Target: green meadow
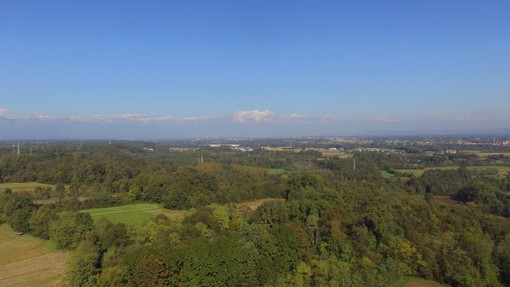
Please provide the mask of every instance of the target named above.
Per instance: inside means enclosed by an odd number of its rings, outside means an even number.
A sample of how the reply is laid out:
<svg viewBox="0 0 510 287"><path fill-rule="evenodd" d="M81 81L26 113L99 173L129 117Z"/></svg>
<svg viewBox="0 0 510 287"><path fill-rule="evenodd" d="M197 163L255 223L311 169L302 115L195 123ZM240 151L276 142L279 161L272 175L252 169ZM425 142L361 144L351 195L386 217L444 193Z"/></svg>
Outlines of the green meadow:
<svg viewBox="0 0 510 287"><path fill-rule="evenodd" d="M141 224L147 222L155 216L159 214L165 214L170 220L180 221L185 215L187 211L179 210L173 210L165 209L156 204L144 203L140 203L136 204L131 204L119 206L103 208L95 208L81 211L90 213L93 220L97 221L104 218L114 223L122 223L130 225L137 224Z"/></svg>
<svg viewBox="0 0 510 287"><path fill-rule="evenodd" d="M429 280L421 279L422 278L408 277L403 277L398 280L391 285L391 287L439 287L446 286L437 282Z"/></svg>
<svg viewBox="0 0 510 287"><path fill-rule="evenodd" d="M2 191L6 189L10 189L14 192L32 192L37 187L53 187L53 185L45 184L34 182L28 182L26 183L0 183L0 191Z"/></svg>
<svg viewBox="0 0 510 287"><path fill-rule="evenodd" d="M266 169L268 174L272 175L285 173L286 171L285 169L277 168L270 168Z"/></svg>
<svg viewBox="0 0 510 287"><path fill-rule="evenodd" d="M394 174L391 173L387 171L383 170L382 172L381 170L381 176L384 178L390 178L394 177Z"/></svg>
<svg viewBox="0 0 510 287"><path fill-rule="evenodd" d="M460 167L458 166L450 166L446 167L432 167L417 169L397 169L396 171L400 172L401 173L410 173L416 176L421 176L425 171L430 170L448 170L457 169ZM495 169L498 171L498 175L504 175L508 174L509 171L510 173L510 166L494 165L490 165L492 166L468 166L467 169L470 170L488 170Z"/></svg>

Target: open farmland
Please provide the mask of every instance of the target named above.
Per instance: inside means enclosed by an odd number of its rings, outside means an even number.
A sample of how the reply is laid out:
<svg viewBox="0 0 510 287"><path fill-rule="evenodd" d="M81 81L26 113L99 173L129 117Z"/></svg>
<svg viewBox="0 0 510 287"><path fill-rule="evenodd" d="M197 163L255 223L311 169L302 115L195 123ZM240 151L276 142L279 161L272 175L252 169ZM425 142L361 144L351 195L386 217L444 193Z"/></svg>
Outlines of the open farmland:
<svg viewBox="0 0 510 287"><path fill-rule="evenodd" d="M496 156L501 155L505 156L510 157L510 152L490 152L472 151L467 151L466 153L474 154L478 155L481 159L486 159L491 156Z"/></svg>
<svg viewBox="0 0 510 287"><path fill-rule="evenodd" d="M186 211L165 209L155 204L145 203L141 203L137 204L133 204L104 208L96 208L81 211L90 213L95 222L103 217L114 223L136 224L140 224L148 221L155 216L159 214L165 214L170 220L179 221L186 215Z"/></svg>
<svg viewBox="0 0 510 287"><path fill-rule="evenodd" d="M498 170L498 174L506 175L509 171L510 173L510 166L496 165L498 166L471 166L467 168L470 169L474 170L479 169L496 169Z"/></svg>
<svg viewBox="0 0 510 287"><path fill-rule="evenodd" d="M353 156L351 155L353 154L344 152L344 150L340 149L315 148L308 148L308 150L311 150L320 152L323 156L327 157L332 156L337 156L340 158L348 158ZM269 151L274 151L278 152L283 151L292 151L296 153L302 152L303 150L302 148L282 147L265 147L262 149Z"/></svg>
<svg viewBox="0 0 510 287"><path fill-rule="evenodd" d="M381 176L384 178L389 179L387 178L392 178L394 175L391 173L387 171L383 170L382 172L381 170Z"/></svg>
<svg viewBox="0 0 510 287"><path fill-rule="evenodd" d="M458 166L450 166L446 167L430 167L418 169L397 169L396 171L400 172L401 173L410 173L416 176L421 176L425 171L430 170L452 170L457 169L460 167ZM508 174L509 171L510 173L510 166L496 165L492 165L494 166L468 166L467 169L470 170L497 170L499 175L504 175Z"/></svg>
<svg viewBox="0 0 510 287"><path fill-rule="evenodd" d="M328 157L333 156L337 156L340 158L345 158L352 157L352 154L348 153L345 153L343 150L339 149L333 149L319 148L315 148L311 150L314 150L319 151L323 156Z"/></svg>
<svg viewBox="0 0 510 287"><path fill-rule="evenodd" d="M53 187L53 185L44 184L35 182L28 182L26 183L0 183L0 191L2 191L6 189L10 189L14 192L32 192L37 187Z"/></svg>
<svg viewBox="0 0 510 287"><path fill-rule="evenodd" d="M27 235L19 236L6 224L1 224L0 229L0 286L62 286L64 278L69 262L69 254L61 251L56 251L55 247L48 241L44 241Z"/></svg>
<svg viewBox="0 0 510 287"><path fill-rule="evenodd" d="M271 175L282 174L286 172L286 170L285 169L277 168L268 168L267 171L267 173Z"/></svg>
<svg viewBox="0 0 510 287"><path fill-rule="evenodd" d="M159 214L163 214L173 221L180 222L189 212L185 210L172 210L163 208L155 204L145 203L140 203L138 204L133 204L111 207L82 210L82 212L86 212L90 213L93 220L97 221L104 218L114 223L122 223L130 225L147 222L155 216ZM267 198L265 199L256 200L240 203L238 205L238 209L249 212L254 211L257 207L266 202L276 200L284 200L282 199Z"/></svg>
<svg viewBox="0 0 510 287"><path fill-rule="evenodd" d="M395 287L439 287L446 286L437 282L423 279L419 278L407 277L405 277L400 279L390 286Z"/></svg>
<svg viewBox="0 0 510 287"><path fill-rule="evenodd" d="M263 199L262 199L250 201L239 203L237 205L240 211L241 210L253 211L255 210L261 205L267 202L272 201L284 201L284 199L282 198L265 198Z"/></svg>

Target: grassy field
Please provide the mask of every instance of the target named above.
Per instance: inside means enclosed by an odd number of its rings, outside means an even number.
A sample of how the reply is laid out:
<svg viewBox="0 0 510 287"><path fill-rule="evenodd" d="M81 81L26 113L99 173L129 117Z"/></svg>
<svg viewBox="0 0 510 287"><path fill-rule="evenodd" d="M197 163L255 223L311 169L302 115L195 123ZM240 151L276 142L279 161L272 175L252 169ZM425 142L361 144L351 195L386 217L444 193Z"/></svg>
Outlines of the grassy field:
<svg viewBox="0 0 510 287"><path fill-rule="evenodd" d="M496 169L498 170L498 174L502 174L504 175L508 174L509 171L510 173L510 166L505 166L498 165L494 166L471 166L467 168L470 169Z"/></svg>
<svg viewBox="0 0 510 287"><path fill-rule="evenodd" d="M403 277L391 285L391 287L441 287L446 286L437 282L423 279L419 278L409 277Z"/></svg>
<svg viewBox="0 0 510 287"><path fill-rule="evenodd" d="M460 167L456 166L449 166L447 167L431 167L419 169L397 169L398 172L405 173L410 173L416 176L421 176L425 171L430 170L448 170L457 169ZM510 170L510 166L494 165L492 166L468 166L467 169L470 170L476 170L493 169L497 169L499 175L507 175Z"/></svg>
<svg viewBox="0 0 510 287"><path fill-rule="evenodd" d="M337 156L340 158L345 158L352 157L352 154L345 153L343 150L338 150L340 149L333 150L322 148L316 148L312 150L314 150L319 151L323 156L328 157L333 156Z"/></svg>
<svg viewBox="0 0 510 287"><path fill-rule="evenodd" d="M39 186L43 187L47 187L48 186L53 187L53 185L43 184L35 182L29 182L27 183L1 183L0 186L0 191L2 191L8 188L12 190L14 192L21 192L26 191L30 192L34 191L35 188Z"/></svg>
<svg viewBox="0 0 510 287"><path fill-rule="evenodd" d="M490 156L498 155L502 155L510 157L510 152L489 152L471 151L466 151L466 153L475 154L479 156L480 158L485 159L489 157Z"/></svg>
<svg viewBox="0 0 510 287"><path fill-rule="evenodd" d="M186 213L186 211L180 210L171 210L162 208L156 204L144 203L140 203L138 204L133 204L104 208L96 208L81 211L91 213L92 218L96 221L103 217L114 223L136 224L140 224L148 221L155 216L162 213L172 220L178 221L182 220Z"/></svg>
<svg viewBox="0 0 510 287"><path fill-rule="evenodd" d="M327 157L332 156L337 156L340 158L347 158L352 157L352 153L347 153L340 149L333 150L324 148L310 148L307 150L312 150L320 152L323 156ZM264 147L263 149L270 151L290 151L298 153L299 152L303 151L303 149L301 148L281 147Z"/></svg>
<svg viewBox="0 0 510 287"><path fill-rule="evenodd" d="M280 174L287 172L285 171L287 170L276 168L269 168L265 170L267 171L267 173L271 175Z"/></svg>
<svg viewBox="0 0 510 287"><path fill-rule="evenodd" d="M399 169L395 170L401 173L410 174L411 174L415 176L420 176L424 173L425 169Z"/></svg>
<svg viewBox="0 0 510 287"><path fill-rule="evenodd" d="M141 224L149 221L155 216L159 214L165 214L171 221L179 222L191 211L181 210L173 210L162 208L156 204L144 203L137 204L132 204L113 207L88 209L81 211L90 213L94 221L97 221L104 218L114 223L122 223L130 225L137 224ZM240 210L248 211L252 211L262 204L268 201L279 200L285 200L283 199L266 198L266 199L255 200L237 204Z"/></svg>
<svg viewBox="0 0 510 287"><path fill-rule="evenodd" d="M6 224L1 224L0 229L0 286L62 286L64 278L69 262L69 254L61 251L56 251L55 245L48 241L44 241L27 235L19 236Z"/></svg>
<svg viewBox="0 0 510 287"><path fill-rule="evenodd" d="M394 174L390 173L387 171L383 170L382 172L381 170L381 176L384 178L390 178L394 177Z"/></svg>
<svg viewBox="0 0 510 287"><path fill-rule="evenodd" d="M284 199L282 198L266 198L262 199L244 202L237 204L239 210L245 210L252 211L256 210L259 206L266 202L271 201L284 201Z"/></svg>

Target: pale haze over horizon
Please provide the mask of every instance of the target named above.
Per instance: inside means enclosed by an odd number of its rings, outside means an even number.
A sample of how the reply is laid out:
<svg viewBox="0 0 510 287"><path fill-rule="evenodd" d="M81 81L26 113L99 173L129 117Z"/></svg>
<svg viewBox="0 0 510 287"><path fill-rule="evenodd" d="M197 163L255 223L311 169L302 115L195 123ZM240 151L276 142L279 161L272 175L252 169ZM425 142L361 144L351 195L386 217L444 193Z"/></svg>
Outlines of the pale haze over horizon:
<svg viewBox="0 0 510 287"><path fill-rule="evenodd" d="M408 133L419 132L510 130L510 1L1 1L0 9L0 139L98 139L105 138L164 139L191 137L269 137Z"/></svg>

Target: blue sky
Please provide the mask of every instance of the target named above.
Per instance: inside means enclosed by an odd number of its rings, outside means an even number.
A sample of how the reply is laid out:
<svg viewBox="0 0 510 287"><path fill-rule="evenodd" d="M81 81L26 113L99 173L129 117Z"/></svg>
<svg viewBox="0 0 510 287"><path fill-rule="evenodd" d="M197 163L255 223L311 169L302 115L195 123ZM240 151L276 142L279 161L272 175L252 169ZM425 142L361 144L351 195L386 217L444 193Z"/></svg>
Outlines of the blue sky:
<svg viewBox="0 0 510 287"><path fill-rule="evenodd" d="M378 131L455 130L510 128L510 2L505 1L26 1L0 1L0 139L49 137L62 138L164 138L181 137L338 135Z"/></svg>

